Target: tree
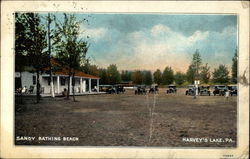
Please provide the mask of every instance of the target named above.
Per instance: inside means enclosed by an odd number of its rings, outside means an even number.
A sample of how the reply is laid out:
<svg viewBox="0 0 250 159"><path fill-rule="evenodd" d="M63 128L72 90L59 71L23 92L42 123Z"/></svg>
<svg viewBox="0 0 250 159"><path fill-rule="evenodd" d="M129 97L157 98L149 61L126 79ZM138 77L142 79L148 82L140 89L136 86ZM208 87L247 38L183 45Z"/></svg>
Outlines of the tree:
<svg viewBox="0 0 250 159"><path fill-rule="evenodd" d="M60 64L68 69L68 86L67 99L69 99L70 87L71 84L70 81L71 76L74 81L74 79L75 71L79 69L80 69L80 65L85 58L88 49L87 42L80 38L80 26L81 22L76 20L76 18L73 14L69 15L68 14L64 14L64 19L63 24L59 21L56 22L57 31L56 38L57 43L56 47L57 57L59 60ZM73 99L75 102L74 89L74 83L76 82L73 82Z"/></svg>
<svg viewBox="0 0 250 159"><path fill-rule="evenodd" d="M162 76L162 81L164 85L168 85L173 83L172 82L174 81L174 73L172 69L172 68L167 66L164 70Z"/></svg>
<svg viewBox="0 0 250 159"><path fill-rule="evenodd" d="M229 82L229 72L226 66L224 65L218 65L220 66L216 69L214 69L213 76L213 80L215 83L219 83L224 84L228 82Z"/></svg>
<svg viewBox="0 0 250 159"><path fill-rule="evenodd" d="M187 77L188 81L193 83L194 80L199 80L200 78L200 73L202 62L202 60L200 54L198 50L197 49L193 55L192 61L187 71Z"/></svg>
<svg viewBox="0 0 250 159"><path fill-rule="evenodd" d="M132 80L131 77L131 73L132 75L131 71L125 70L124 69L121 73L121 80L124 81L131 81Z"/></svg>
<svg viewBox="0 0 250 159"><path fill-rule="evenodd" d="M99 74L99 70L97 65L95 65L91 64L89 59L86 59L84 64L85 65L81 66L81 70L86 73L91 75L98 76Z"/></svg>
<svg viewBox="0 0 250 159"><path fill-rule="evenodd" d="M154 81L154 82L158 84L159 86L161 84L162 80L162 74L160 70L158 69L153 73Z"/></svg>
<svg viewBox="0 0 250 159"><path fill-rule="evenodd" d="M51 95L54 99L55 95L54 90L54 85L52 73L52 66L51 61L52 63L51 58L51 40L52 36L51 35L51 31L50 27L52 20L50 17L50 13L48 13L48 18L47 16L48 24L48 32L47 30L48 36L48 45L49 61L49 69L50 79Z"/></svg>
<svg viewBox="0 0 250 159"><path fill-rule="evenodd" d="M114 64L110 64L112 65L109 65L107 69L108 83L110 84L114 84L119 83L121 79L120 74L118 70L116 65Z"/></svg>
<svg viewBox="0 0 250 159"><path fill-rule="evenodd" d="M186 78L188 82L193 83L195 79L195 70L193 65L191 64L188 68L188 69L186 73Z"/></svg>
<svg viewBox="0 0 250 159"><path fill-rule="evenodd" d="M232 83L237 83L237 68L238 60L237 53L238 51L236 47L235 52L235 54L233 58L232 59L233 64L232 62L232 69L231 67L232 71L232 78L231 79Z"/></svg>
<svg viewBox="0 0 250 159"><path fill-rule="evenodd" d="M45 50L47 46L46 31L44 26L42 25L41 20L39 14L35 13L24 13L23 16L25 18L26 34L25 42L24 47L27 54L28 59L28 63L33 69L37 76L36 87L37 88L36 95L36 102L38 103L40 99L40 79L39 75L43 72L45 68L49 67L49 55L47 51L45 51Z"/></svg>
<svg viewBox="0 0 250 159"><path fill-rule="evenodd" d="M207 84L208 83L211 76L210 73L210 68L206 62L206 65L201 67L201 70L200 77L202 81L203 82Z"/></svg>
<svg viewBox="0 0 250 159"><path fill-rule="evenodd" d="M186 78L185 74L181 73L182 72L177 72L174 77L174 82L175 80L176 84L181 85L185 82L185 78Z"/></svg>
<svg viewBox="0 0 250 159"><path fill-rule="evenodd" d="M143 80L143 75L141 71L138 70L132 73L132 79L133 83L138 84L142 84Z"/></svg>
<svg viewBox="0 0 250 159"><path fill-rule="evenodd" d="M99 72L98 70L100 79L100 84L107 84L108 83L108 79L107 70L102 68L100 70L99 68Z"/></svg>
<svg viewBox="0 0 250 159"><path fill-rule="evenodd" d="M143 80L144 84L149 85L151 85L153 81L152 76L152 75L151 71L145 71L145 73L143 75Z"/></svg>
<svg viewBox="0 0 250 159"><path fill-rule="evenodd" d="M15 72L19 72L20 76L20 88L22 88L22 72L24 71L25 65L26 64L27 66L27 59L25 55L27 55L26 47L26 43L25 42L28 37L26 35L28 26L27 28L27 26L28 24L26 20L25 14L16 13L15 16ZM22 91L21 92L21 99L20 103L23 104Z"/></svg>

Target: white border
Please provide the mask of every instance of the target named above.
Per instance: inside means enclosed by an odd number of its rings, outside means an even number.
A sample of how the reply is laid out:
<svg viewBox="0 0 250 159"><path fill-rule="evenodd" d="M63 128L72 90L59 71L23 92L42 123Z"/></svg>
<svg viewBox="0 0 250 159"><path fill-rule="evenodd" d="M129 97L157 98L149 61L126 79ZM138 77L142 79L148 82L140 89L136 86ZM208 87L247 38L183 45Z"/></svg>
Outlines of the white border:
<svg viewBox="0 0 250 159"><path fill-rule="evenodd" d="M248 140L249 142L249 86L244 86L239 83L239 105L238 116L239 114L238 144L237 148L208 149L168 148L156 148L152 149L146 148L93 148L71 147L32 146L23 146L19 147L14 145L13 137L14 135L13 127L14 122L13 83L14 63L13 58L14 34L14 18L13 13L17 11L28 11L45 12L50 11L65 12L78 12L125 13L129 12L170 13L208 13L215 14L219 13L228 14L237 14L239 19L239 75L243 74L244 70L247 70L246 78L249 80L249 8L243 8L242 2L238 1L206 1L202 2L194 1L184 1L180 2L170 1L113 1L77 1L73 2L65 1L3 1L1 4L1 157L6 158L55 158L64 158L68 157L73 158L77 157L86 158L102 158L106 157L111 158L226 158L222 155L233 155L233 158L238 158L243 155L247 155L249 147Z"/></svg>

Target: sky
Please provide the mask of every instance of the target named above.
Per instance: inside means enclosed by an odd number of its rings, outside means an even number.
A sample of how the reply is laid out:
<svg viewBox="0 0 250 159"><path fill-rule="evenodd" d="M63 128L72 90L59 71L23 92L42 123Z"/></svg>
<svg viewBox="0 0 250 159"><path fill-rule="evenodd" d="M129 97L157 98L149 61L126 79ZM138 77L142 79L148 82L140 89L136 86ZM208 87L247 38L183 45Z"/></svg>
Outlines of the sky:
<svg viewBox="0 0 250 159"><path fill-rule="evenodd" d="M212 69L216 67L220 64L224 64L230 68L237 44L237 15L219 15L212 14L208 15L184 14L76 14L77 20L88 19L88 22L82 23L81 26L81 37L85 38L89 36L88 41L90 45L87 55L90 59L92 64L96 64L100 68L104 68L111 64L116 64L119 70L150 70L154 71L157 69L163 70L166 66L170 66L176 71L186 72L187 69L192 60L192 56L197 49L199 50L203 64L207 63ZM58 14L56 16L60 19L62 19L62 15Z"/></svg>

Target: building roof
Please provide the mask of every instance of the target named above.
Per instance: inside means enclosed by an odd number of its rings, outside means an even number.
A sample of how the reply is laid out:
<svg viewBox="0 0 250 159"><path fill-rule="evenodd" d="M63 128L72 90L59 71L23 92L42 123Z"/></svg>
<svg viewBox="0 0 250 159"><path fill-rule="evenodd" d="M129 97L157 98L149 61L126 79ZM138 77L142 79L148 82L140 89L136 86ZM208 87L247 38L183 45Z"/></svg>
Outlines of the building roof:
<svg viewBox="0 0 250 159"><path fill-rule="evenodd" d="M58 71L54 71L54 74L57 75L66 75L67 77L68 73L68 69L65 67L63 67L63 68L62 67L59 63L55 58L52 58L51 61L51 63L53 66L62 68L62 69L61 69ZM84 73L84 72L77 70L75 70L75 76L89 78L96 79L100 79L100 77ZM48 67L47 69L49 69Z"/></svg>
<svg viewBox="0 0 250 159"><path fill-rule="evenodd" d="M76 70L75 72L75 76L83 77L88 78L96 79L100 79L101 78L93 75L87 74L83 72ZM58 71L54 72L55 75L66 75L67 77L68 73L68 69L63 68L65 69Z"/></svg>

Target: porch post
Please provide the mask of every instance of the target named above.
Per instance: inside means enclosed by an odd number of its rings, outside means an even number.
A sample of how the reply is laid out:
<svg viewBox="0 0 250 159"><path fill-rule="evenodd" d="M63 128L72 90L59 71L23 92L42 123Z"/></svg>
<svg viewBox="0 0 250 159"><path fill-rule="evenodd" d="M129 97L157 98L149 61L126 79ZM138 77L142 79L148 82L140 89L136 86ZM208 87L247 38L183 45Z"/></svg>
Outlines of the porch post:
<svg viewBox="0 0 250 159"><path fill-rule="evenodd" d="M89 92L91 92L91 78L89 78Z"/></svg>
<svg viewBox="0 0 250 159"><path fill-rule="evenodd" d="M86 80L83 80L83 92L86 92Z"/></svg>
<svg viewBox="0 0 250 159"><path fill-rule="evenodd" d="M83 91L83 87L81 86L83 86L82 81L82 77L80 77L80 93L84 92Z"/></svg>
<svg viewBox="0 0 250 159"><path fill-rule="evenodd" d="M97 92L99 92L99 79L97 79Z"/></svg>
<svg viewBox="0 0 250 159"><path fill-rule="evenodd" d="M69 94L72 94L72 77L70 75L70 87Z"/></svg>
<svg viewBox="0 0 250 159"><path fill-rule="evenodd" d="M58 74L57 79L57 93L60 94L60 76Z"/></svg>

